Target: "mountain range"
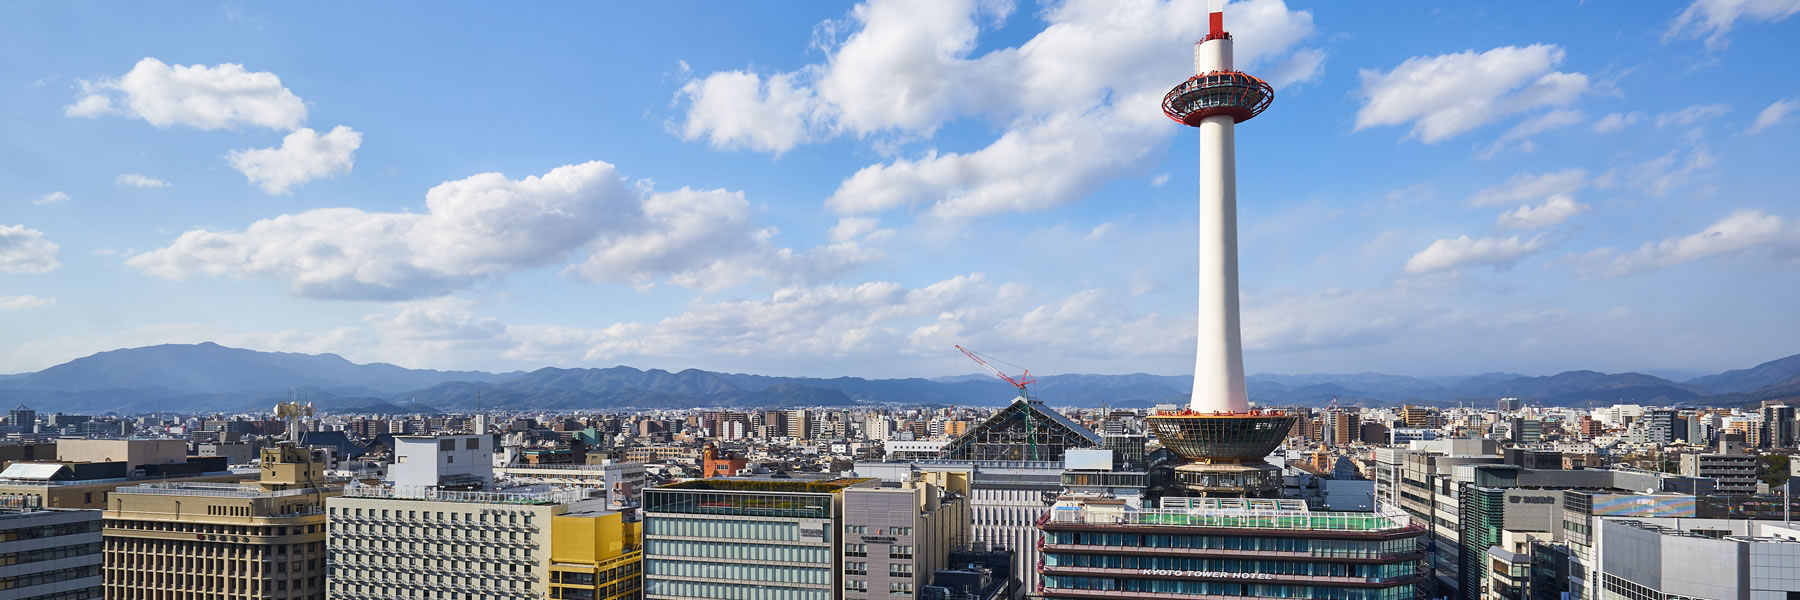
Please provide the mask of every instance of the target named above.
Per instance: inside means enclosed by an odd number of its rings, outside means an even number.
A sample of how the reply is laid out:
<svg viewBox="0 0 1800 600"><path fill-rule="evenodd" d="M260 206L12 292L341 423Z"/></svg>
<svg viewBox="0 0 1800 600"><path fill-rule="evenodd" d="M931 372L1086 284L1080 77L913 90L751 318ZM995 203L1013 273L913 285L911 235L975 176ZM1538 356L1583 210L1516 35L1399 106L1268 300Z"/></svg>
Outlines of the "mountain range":
<svg viewBox="0 0 1800 600"><path fill-rule="evenodd" d="M290 397L310 401L323 410L342 413L425 413L477 409L549 410L894 405L1003 405L1018 394L1009 384L980 375L893 379L776 377L689 369L677 372L621 366L606 368L551 368L503 373L409 369L385 363L357 364L336 355L263 352L210 344L164 345L102 352L32 373L0 375L0 403L30 405L42 411L132 414L155 412L207 413L258 410ZM1251 400L1264 406L1322 406L1334 400L1345 405L1492 403L1498 397L1516 397L1547 406L1625 403L1661 405L1733 405L1800 396L1800 354L1750 367L1677 382L1645 374L1570 371L1548 376L1490 373L1466 376L1414 377L1376 373L1279 375L1259 374L1246 378ZM1138 408L1186 401L1192 376L1067 374L1039 376L1031 394L1055 406Z"/></svg>

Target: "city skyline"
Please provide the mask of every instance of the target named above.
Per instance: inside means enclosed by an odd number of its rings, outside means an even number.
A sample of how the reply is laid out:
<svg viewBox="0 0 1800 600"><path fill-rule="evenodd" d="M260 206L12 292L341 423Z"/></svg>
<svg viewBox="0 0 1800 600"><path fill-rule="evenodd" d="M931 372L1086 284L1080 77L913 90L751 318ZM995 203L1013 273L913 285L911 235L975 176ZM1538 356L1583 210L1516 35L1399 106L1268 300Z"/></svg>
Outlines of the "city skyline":
<svg viewBox="0 0 1800 600"><path fill-rule="evenodd" d="M201 342L444 369L604 366L879 377L972 373L951 345L961 343L1044 372L1187 373L1194 341L1194 147L1190 133L1153 112L1167 85L1191 72L1183 52L1204 34L1204 2L1018 4L968 1L900 12L893 3L722 8L698 15L616 6L617 14L416 15L397 5L328 19L277 6L5 7L5 49L37 58L0 66L8 177L0 179L0 373L31 371L115 347ZM1703 1L1644 9L1567 4L1516 14L1473 4L1374 14L1344 6L1258 1L1231 5L1240 67L1270 79L1282 101L1240 141L1238 161L1246 370L1255 373L1376 371L1412 375L1742 368L1790 354L1800 324L1780 317L1800 287L1790 275L1800 254L1790 172L1800 67L1781 61L1800 2L1741 5ZM72 31L94 39L61 52Z"/></svg>

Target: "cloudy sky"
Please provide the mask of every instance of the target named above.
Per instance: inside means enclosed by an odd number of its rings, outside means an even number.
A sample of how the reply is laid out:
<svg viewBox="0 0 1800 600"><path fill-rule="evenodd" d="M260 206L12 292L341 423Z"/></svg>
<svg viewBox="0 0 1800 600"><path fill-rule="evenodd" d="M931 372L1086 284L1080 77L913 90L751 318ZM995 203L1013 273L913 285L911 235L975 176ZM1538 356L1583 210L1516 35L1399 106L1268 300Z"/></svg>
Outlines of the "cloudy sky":
<svg viewBox="0 0 1800 600"><path fill-rule="evenodd" d="M1159 114L1159 96L1188 75L1205 8L1201 0L869 0L865 4L801 3L430 5L365 5L0 3L0 149L0 373L30 371L113 347L200 341L442 369L628 365L805 375L928 376L971 372L956 343L1044 372L1188 372L1194 340L1196 135ZM1422 4L1315 3L1245 0L1226 9L1240 67L1277 87L1274 108L1238 130L1245 357L1250 372L1547 373L1571 369L1704 371L1747 366L1800 351L1800 61L1793 60L1800 0Z"/></svg>

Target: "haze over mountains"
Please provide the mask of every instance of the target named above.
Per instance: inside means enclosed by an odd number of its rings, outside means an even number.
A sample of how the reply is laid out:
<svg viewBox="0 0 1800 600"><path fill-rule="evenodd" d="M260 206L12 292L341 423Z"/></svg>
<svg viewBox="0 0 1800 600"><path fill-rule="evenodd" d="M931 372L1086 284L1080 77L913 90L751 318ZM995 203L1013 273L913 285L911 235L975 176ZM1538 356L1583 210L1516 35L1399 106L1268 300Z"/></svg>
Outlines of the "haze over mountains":
<svg viewBox="0 0 1800 600"><path fill-rule="evenodd" d="M674 372L630 368L545 368L529 372L498 373L407 369L386 363L356 364L337 356L263 352L204 344L166 345L103 352L32 373L0 376L0 403L24 403L46 412L118 413L243 411L263 409L292 395L310 400L326 411L407 413L475 409L585 409L818 406L850 406L875 404L1000 405L1017 395L1009 385L985 376L963 375L931 379L795 378L689 370ZM1572 371L1537 377L1506 373L1443 377L1413 377L1375 373L1279 375L1258 373L1247 378L1252 401L1264 406L1321 406L1336 397L1341 404L1485 404L1508 395L1551 406L1616 403L1732 405L1800 395L1800 354L1750 367L1677 382L1645 374ZM1186 401L1190 376L1069 374L1040 376L1031 393L1052 405L1137 407Z"/></svg>

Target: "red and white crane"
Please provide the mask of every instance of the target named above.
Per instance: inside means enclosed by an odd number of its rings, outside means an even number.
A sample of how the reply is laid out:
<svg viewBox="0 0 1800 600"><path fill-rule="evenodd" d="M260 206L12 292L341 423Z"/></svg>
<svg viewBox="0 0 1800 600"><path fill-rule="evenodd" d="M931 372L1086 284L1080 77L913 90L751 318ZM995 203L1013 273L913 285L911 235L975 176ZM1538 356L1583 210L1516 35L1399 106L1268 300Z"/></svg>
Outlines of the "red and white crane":
<svg viewBox="0 0 1800 600"><path fill-rule="evenodd" d="M1027 397L1027 385L1036 382L1030 377L1028 369L1022 369L1020 376L1016 379L1006 374L983 359L983 355L956 344L956 348L994 375L1006 381L1018 389L1021 397ZM1004 363L1010 366L1018 366L1008 363ZM994 358L996 362L1004 362Z"/></svg>

